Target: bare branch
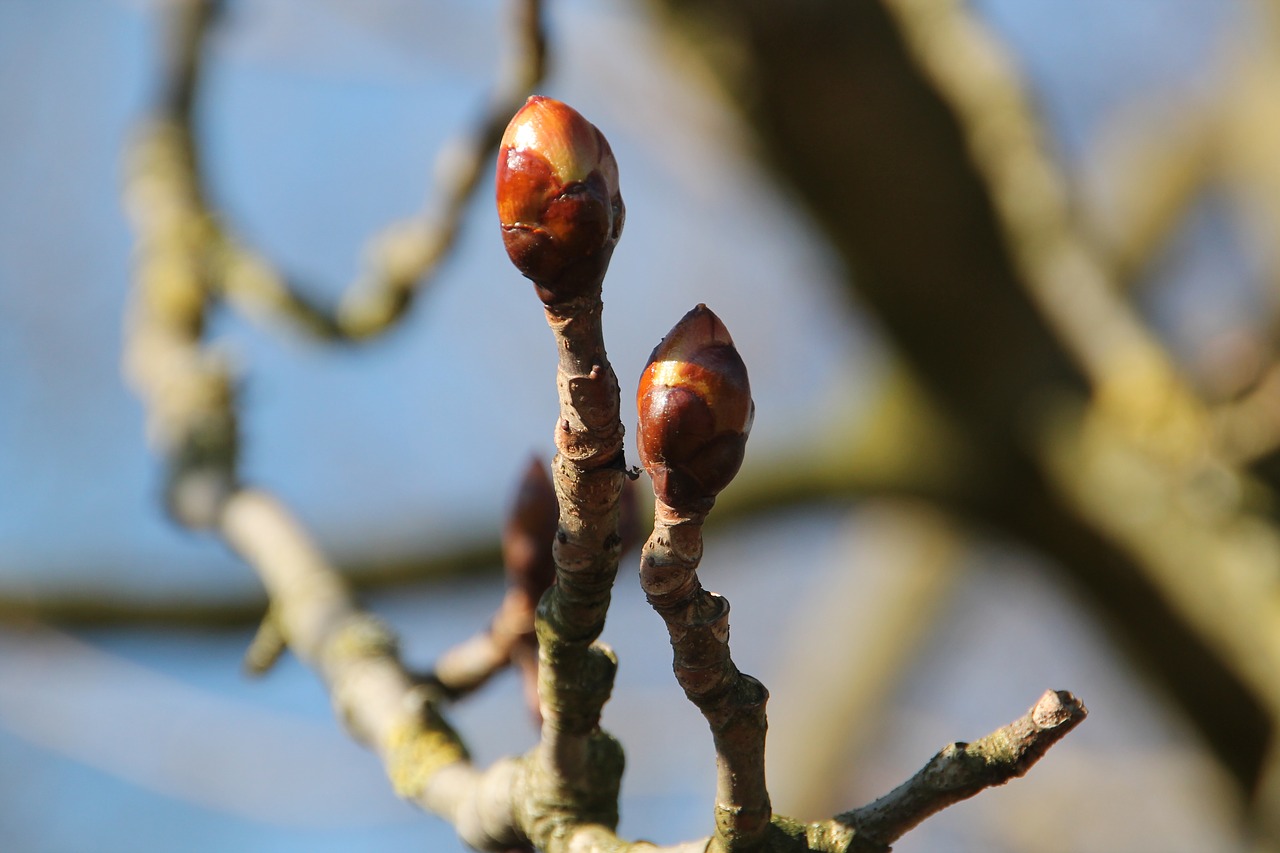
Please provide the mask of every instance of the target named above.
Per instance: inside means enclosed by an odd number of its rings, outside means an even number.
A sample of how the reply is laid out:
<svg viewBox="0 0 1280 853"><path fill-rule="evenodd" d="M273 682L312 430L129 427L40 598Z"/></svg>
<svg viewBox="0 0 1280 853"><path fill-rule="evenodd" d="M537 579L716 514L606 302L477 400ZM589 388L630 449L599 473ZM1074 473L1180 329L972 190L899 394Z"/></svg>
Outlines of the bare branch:
<svg viewBox="0 0 1280 853"><path fill-rule="evenodd" d="M594 642L602 632L620 556L619 503L624 475L618 384L605 350L601 324L603 268L594 287L581 297L546 305L546 315L557 345L560 412L555 431L556 454L551 467L560 513L553 551L557 582L540 601L536 624L539 647L539 696L542 719L541 765L552 788L581 784L593 741L605 736L597 729L600 710L610 693L616 661L608 648ZM533 841L545 844L567 836L568 826L552 826ZM611 829L617 822L616 800L599 821Z"/></svg>
<svg viewBox="0 0 1280 853"><path fill-rule="evenodd" d="M644 547L640 573L647 599L667 625L674 654L673 670L687 697L701 710L711 727L717 760L716 821L715 851L756 850L770 827L772 811L764 773L767 689L757 680L740 672L731 659L729 645L728 600L703 588L695 573L702 554L702 513L677 512L659 502L655 512L654 532Z"/></svg>
<svg viewBox="0 0 1280 853"><path fill-rule="evenodd" d="M290 326L324 340L360 340L385 332L397 322L455 244L466 203L484 177L505 123L543 74L546 62L541 0L511 0L512 48L502 52L503 66L492 96L477 124L446 145L437 160L435 194L416 218L395 224L371 240L364 270L341 298L337 312L332 314L301 292L266 259L242 244L222 223L198 192L202 177L194 151L196 146L191 125L191 104L198 95L199 68L204 39L212 19L213 0L180 0L174 11L168 54L171 74L162 123L176 129L193 154L183 159L181 180L191 186L205 225L200 247L213 289L251 317L285 320Z"/></svg>
<svg viewBox="0 0 1280 853"><path fill-rule="evenodd" d="M1046 692L1024 716L973 743L954 743L946 747L909 781L873 803L838 816L837 820L857 827L859 834L887 846L932 815L989 787L997 786L1024 775L1050 748L1086 718L1088 709L1069 692L1051 690Z"/></svg>

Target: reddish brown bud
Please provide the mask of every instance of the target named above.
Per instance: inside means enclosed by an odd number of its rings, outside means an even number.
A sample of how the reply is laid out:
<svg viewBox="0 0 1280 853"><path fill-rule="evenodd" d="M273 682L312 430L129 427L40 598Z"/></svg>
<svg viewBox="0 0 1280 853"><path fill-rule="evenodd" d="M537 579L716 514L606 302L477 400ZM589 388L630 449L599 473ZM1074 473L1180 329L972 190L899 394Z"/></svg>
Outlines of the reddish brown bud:
<svg viewBox="0 0 1280 853"><path fill-rule="evenodd" d="M521 480L503 531L502 542L503 561L509 586L523 592L531 609L555 580L552 544L558 528L558 502L546 466L535 456L529 463Z"/></svg>
<svg viewBox="0 0 1280 853"><path fill-rule="evenodd" d="M619 190L617 165L607 141L597 128L569 106L550 98L534 96L514 115L501 141L497 165L497 207L505 245L514 265L537 285L539 296L548 303L577 296L600 283L623 226L624 207Z"/></svg>
<svg viewBox="0 0 1280 853"><path fill-rule="evenodd" d="M719 492L734 478L741 464L754 413L746 368L726 328L716 315L700 303L677 323L653 352L641 378L637 395L639 418L638 441L641 461L652 480L657 498L675 509L708 510Z"/></svg>

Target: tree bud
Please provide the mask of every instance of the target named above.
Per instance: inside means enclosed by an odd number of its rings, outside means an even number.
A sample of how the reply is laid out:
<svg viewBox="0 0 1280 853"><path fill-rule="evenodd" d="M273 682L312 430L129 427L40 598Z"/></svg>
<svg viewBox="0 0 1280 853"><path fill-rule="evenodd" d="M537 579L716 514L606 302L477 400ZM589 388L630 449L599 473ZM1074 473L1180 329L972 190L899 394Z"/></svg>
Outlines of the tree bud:
<svg viewBox="0 0 1280 853"><path fill-rule="evenodd" d="M652 479L657 498L672 508L707 511L718 493L734 478L741 464L754 413L746 368L724 324L701 303L682 318L652 353L640 380L637 396L639 415L638 443L641 462Z"/></svg>
<svg viewBox="0 0 1280 853"><path fill-rule="evenodd" d="M620 194L616 161L604 136L574 109L551 98L532 96L514 116L501 139L497 165L497 206L504 242L510 258L523 275L533 280L544 303L575 297L600 283L624 224L624 207Z"/></svg>
<svg viewBox="0 0 1280 853"><path fill-rule="evenodd" d="M550 477L541 459L534 457L530 462L520 482L503 531L502 540L503 561L509 586L523 593L530 607L535 606L542 595L556 580L552 546L558 527L558 503Z"/></svg>

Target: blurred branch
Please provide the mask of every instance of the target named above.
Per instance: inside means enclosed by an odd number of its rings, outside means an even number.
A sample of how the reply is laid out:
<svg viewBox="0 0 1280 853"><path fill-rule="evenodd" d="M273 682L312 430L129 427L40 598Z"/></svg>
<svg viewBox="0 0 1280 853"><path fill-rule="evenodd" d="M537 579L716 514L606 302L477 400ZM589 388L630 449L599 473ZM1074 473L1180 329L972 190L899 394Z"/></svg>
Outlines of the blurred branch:
<svg viewBox="0 0 1280 853"><path fill-rule="evenodd" d="M976 464L937 407L924 397L917 381L899 367L883 377L871 405L829 420L822 432L792 444L801 450L748 460L731 489L719 497L715 514L707 520L708 530L720 530L791 507L804 507L826 502L846 503L871 495L894 494L956 504L972 491L972 483L981 482ZM260 620L267 600L259 594L221 600L207 595L159 598L123 593L113 599L102 590L0 591L0 621L34 618L67 626L152 625L240 627ZM353 555L338 562L345 582L357 592L459 577L491 578L503 561L501 550L486 536L429 542L394 557ZM633 537L623 534L623 549L629 549Z"/></svg>
<svg viewBox="0 0 1280 853"><path fill-rule="evenodd" d="M1189 390L1181 386L1166 352L1124 300L1095 247L1085 240L1073 220L1065 181L1043 148L1044 134L1023 93L1022 83L1003 49L958 0L885 0L885 8L899 29L906 49L956 120L961 142L988 198L1012 273L1056 338L1067 357L1080 366L1102 405L1115 407L1118 415L1143 429L1168 430L1167 420L1194 417L1197 404Z"/></svg>
<svg viewBox="0 0 1280 853"><path fill-rule="evenodd" d="M260 620L267 603L261 592L232 597L178 593L164 597L119 591L115 596L100 589L60 589L11 591L0 592L0 621L35 619L68 627L114 626L211 626L238 628ZM381 556L366 558L355 556L341 562L340 573L350 588L360 591L434 582L455 577L486 578L496 576L502 559L498 545L489 539L475 540L460 538L451 542L423 543L422 553L409 552L394 558ZM164 566L155 566L155 572L163 571Z"/></svg>
<svg viewBox="0 0 1280 853"><path fill-rule="evenodd" d="M1210 455L1210 419L1155 340L1122 301L1106 265L1076 230L1063 181L1041 147L1042 138L1008 62L965 9L950 0L899 0L846 4L832 0L799 6L719 0L667 1L675 21L696 45L706 45L730 92L746 108L772 166L798 191L854 273L852 283L899 347L980 476L953 508L1015 534L1051 557L1085 592L1138 659L1167 687L1244 788L1251 788L1280 708L1262 670L1280 671L1280 643L1259 602L1275 600L1280 552L1267 522L1245 501L1219 503L1215 513L1158 514L1160 525L1099 517L1114 480L1069 450L1089 441L1094 458L1142 459L1136 470L1151 478L1146 507L1194 506L1223 466ZM1160 542L1172 523L1197 546L1180 554ZM1231 474L1241 496L1259 493Z"/></svg>
<svg viewBox="0 0 1280 853"><path fill-rule="evenodd" d="M324 340L359 340L380 334L394 326L455 244L467 202L487 173L506 121L544 74L545 47L540 0L510 0L511 49L500 52L502 63L497 84L478 122L443 147L436 164L434 193L419 216L393 225L371 241L362 273L346 290L335 313L328 312L295 287L263 257L240 243L216 215L200 190L202 183L192 122L192 102L197 95L205 34L213 18L213 0L178 0L170 33L168 94L164 99L160 125L188 151L179 161L181 171L173 178L189 185L193 203L204 222L200 238L201 262L210 269L210 288L252 317L278 320Z"/></svg>
<svg viewBox="0 0 1280 853"><path fill-rule="evenodd" d="M880 728L883 709L935 626L938 612L954 588L966 536L944 516L924 504L885 499L863 507L856 526L852 523L815 587L804 595L787 630L770 740L770 786L776 803L798 814L822 814L838 807L833 801L856 760L850 759ZM842 657L840 671L833 671L831 658L813 654L813 649L823 647L859 651ZM803 706L786 699L803 695Z"/></svg>
<svg viewBox="0 0 1280 853"><path fill-rule="evenodd" d="M1180 104L1153 110L1145 104L1137 104L1114 117L1088 159L1093 163L1087 179L1098 186L1101 209L1085 225L1092 239L1105 250L1110 276L1121 288L1130 289L1142 281L1152 261L1180 225L1198 197L1214 177L1217 123L1216 110Z"/></svg>
<svg viewBox="0 0 1280 853"><path fill-rule="evenodd" d="M1145 576L1267 709L1272 729L1280 719L1280 690L1273 675L1280 670L1280 609L1272 604L1280 591L1280 534L1240 498L1240 478L1211 456L1213 433L1202 404L1178 376L1169 357L1124 301L1089 245L1077 236L1060 182L1039 144L1039 132L1022 100L1016 75L999 61L999 47L955 4L945 14L927 14L919 1L895 0L890 4L909 44L956 115L977 168L984 175L1022 281L1066 348L1084 367L1094 388L1094 400L1082 418L1069 415L1065 431L1052 426L1042 439L1040 464L1054 487L1081 517L1137 557Z"/></svg>

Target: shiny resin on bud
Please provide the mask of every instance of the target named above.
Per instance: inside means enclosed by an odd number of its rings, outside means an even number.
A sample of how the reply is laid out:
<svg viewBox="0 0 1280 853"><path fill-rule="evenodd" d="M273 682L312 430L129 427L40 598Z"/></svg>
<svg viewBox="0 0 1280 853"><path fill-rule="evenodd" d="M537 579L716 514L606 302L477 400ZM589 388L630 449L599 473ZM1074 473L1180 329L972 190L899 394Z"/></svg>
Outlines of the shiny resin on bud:
<svg viewBox="0 0 1280 853"><path fill-rule="evenodd" d="M514 116L501 139L496 173L497 207L505 246L515 266L536 284L544 303L574 297L599 284L622 229L625 213L619 189L617 165L607 141L598 129L572 108L554 99L533 95Z"/></svg>
<svg viewBox="0 0 1280 853"><path fill-rule="evenodd" d="M642 375L637 394L639 417L638 443L641 461L653 481L656 496L671 508L707 511L718 493L734 478L741 464L754 413L746 368L726 328L716 315L700 303L672 329L653 352Z"/></svg>

